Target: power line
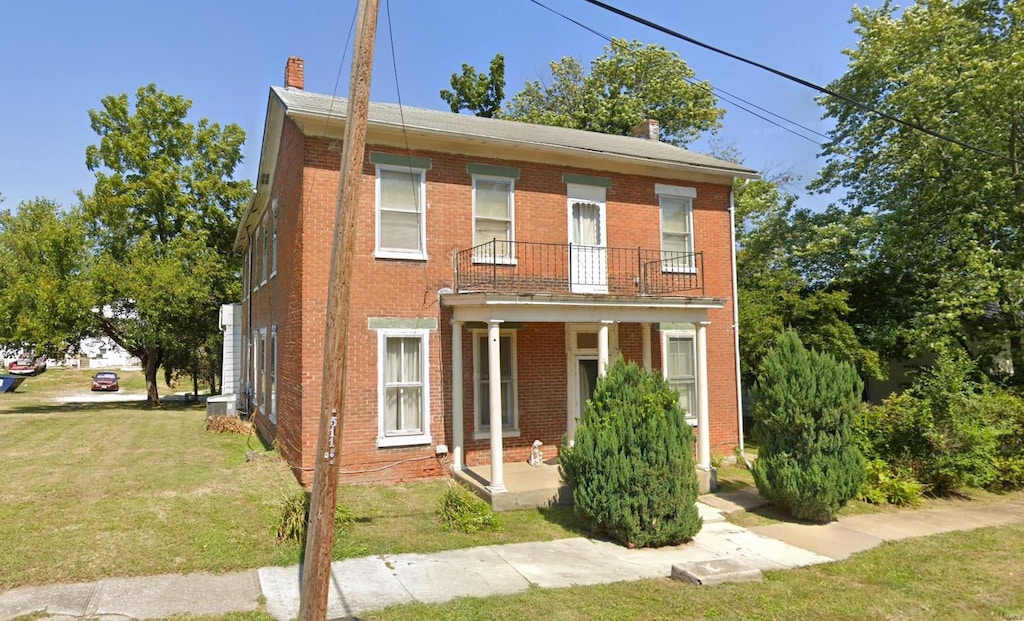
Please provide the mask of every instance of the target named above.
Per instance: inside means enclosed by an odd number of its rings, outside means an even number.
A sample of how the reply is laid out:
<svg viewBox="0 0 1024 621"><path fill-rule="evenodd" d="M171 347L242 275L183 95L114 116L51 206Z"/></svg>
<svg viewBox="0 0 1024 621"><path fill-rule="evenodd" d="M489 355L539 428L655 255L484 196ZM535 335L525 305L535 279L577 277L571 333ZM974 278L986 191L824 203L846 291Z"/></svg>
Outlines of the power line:
<svg viewBox="0 0 1024 621"><path fill-rule="evenodd" d="M709 87L697 80L688 77L683 79L691 85L716 95L728 103L745 112L811 143L821 147L821 142L802 134L789 127L780 124L740 104L736 100L808 132L815 134L827 140L828 136L760 106L722 89L714 86ZM535 4L584 29L611 43L613 38L597 30L544 4L538 0L529 0Z"/></svg>
<svg viewBox="0 0 1024 621"><path fill-rule="evenodd" d="M1007 155L979 147L877 109L833 90L816 84L772 67L700 41L659 24L597 0L583 0L593 5L650 28L705 49L761 69L821 93L846 102L866 111L898 124L924 133L940 140L954 144L976 152L1017 164L1021 162Z"/></svg>

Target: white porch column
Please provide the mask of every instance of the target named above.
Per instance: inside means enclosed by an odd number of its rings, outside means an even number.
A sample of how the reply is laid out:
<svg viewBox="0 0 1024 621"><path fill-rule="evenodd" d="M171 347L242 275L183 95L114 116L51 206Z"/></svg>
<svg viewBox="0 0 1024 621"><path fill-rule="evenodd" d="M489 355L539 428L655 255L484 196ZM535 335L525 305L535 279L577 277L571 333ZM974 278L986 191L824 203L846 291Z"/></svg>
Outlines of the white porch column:
<svg viewBox="0 0 1024 621"><path fill-rule="evenodd" d="M697 443L697 467L707 470L711 468L708 392L707 356L706 329L708 321L696 323L696 380L698 396L697 413L698 436Z"/></svg>
<svg viewBox="0 0 1024 621"><path fill-rule="evenodd" d="M607 373L607 368L609 364L609 321L603 321L599 324L598 333L598 369L599 377L604 377Z"/></svg>
<svg viewBox="0 0 1024 621"><path fill-rule="evenodd" d="M651 328L651 323L646 322L641 323L642 335L642 363L645 370L649 372L652 370Z"/></svg>
<svg viewBox="0 0 1024 621"><path fill-rule="evenodd" d="M453 432L452 443L452 469L457 471L463 469L464 464L463 457L464 435L463 400L464 389L463 384L463 357L462 338L463 322L452 321L452 339L451 343L452 359L451 367L452 375L452 428Z"/></svg>
<svg viewBox="0 0 1024 621"><path fill-rule="evenodd" d="M488 384L489 400L489 417L491 464L491 471L490 484L486 487L492 494L507 493L503 477L503 450L501 393L500 344L500 320L490 320L488 324L488 368L489 380Z"/></svg>

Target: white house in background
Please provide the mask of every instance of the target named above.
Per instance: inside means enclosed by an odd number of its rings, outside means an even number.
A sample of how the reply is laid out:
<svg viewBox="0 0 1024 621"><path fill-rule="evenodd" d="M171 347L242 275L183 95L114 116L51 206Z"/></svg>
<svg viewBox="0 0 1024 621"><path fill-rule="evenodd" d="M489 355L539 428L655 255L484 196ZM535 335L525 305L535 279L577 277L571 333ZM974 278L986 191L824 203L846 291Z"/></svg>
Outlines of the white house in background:
<svg viewBox="0 0 1024 621"><path fill-rule="evenodd" d="M109 338L109 337L98 337L84 339L80 346L79 367L84 368L139 368L141 364L140 360L132 355Z"/></svg>

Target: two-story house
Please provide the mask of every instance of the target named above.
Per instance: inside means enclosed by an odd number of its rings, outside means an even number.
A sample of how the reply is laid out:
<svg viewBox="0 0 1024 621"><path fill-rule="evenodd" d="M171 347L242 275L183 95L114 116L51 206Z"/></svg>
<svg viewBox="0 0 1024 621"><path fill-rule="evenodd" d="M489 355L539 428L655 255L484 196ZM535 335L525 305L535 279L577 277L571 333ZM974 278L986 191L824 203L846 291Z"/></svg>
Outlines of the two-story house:
<svg viewBox="0 0 1024 621"><path fill-rule="evenodd" d="M756 176L750 169L657 141L656 123L643 124L644 137L623 137L377 103L370 104L353 270L346 398L341 449L341 481L393 482L439 476L473 467L483 470L492 494L505 492L503 463L525 462L538 439L551 459L564 435L570 436L604 367L618 355L666 375L696 430L698 467L709 469L712 454L730 455L742 432L738 401L737 346L731 190L734 179ZM303 91L302 59L290 58L284 87L270 90L256 193L240 223L236 246L245 253L243 321L243 383L261 433L275 442L304 485L311 482L321 410L325 309L347 100Z"/></svg>

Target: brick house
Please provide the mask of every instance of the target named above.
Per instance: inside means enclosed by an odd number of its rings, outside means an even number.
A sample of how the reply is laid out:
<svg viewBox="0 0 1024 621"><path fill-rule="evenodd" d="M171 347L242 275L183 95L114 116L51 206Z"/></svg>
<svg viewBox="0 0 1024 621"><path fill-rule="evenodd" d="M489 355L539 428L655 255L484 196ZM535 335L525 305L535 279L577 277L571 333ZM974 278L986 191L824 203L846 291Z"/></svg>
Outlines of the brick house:
<svg viewBox="0 0 1024 621"><path fill-rule="evenodd" d="M370 105L355 258L340 478L343 482L394 482L441 476L475 467L485 471L491 493L504 493L504 463L526 462L535 439L544 443L547 458L573 429L604 365L618 355L662 372L679 391L689 419L697 428L698 468L709 469L712 453L730 455L740 436L731 193L733 179L755 177L750 169L658 142L656 122L643 125L647 137L621 137L375 103ZM256 192L240 223L235 247L246 254L242 314L242 386L263 437L276 442L302 484L311 483L319 424L327 289L346 100L303 91L303 60L290 58L283 87L270 89ZM502 433L490 434L492 414L499 411Z"/></svg>

